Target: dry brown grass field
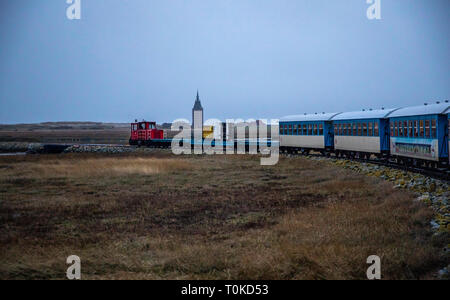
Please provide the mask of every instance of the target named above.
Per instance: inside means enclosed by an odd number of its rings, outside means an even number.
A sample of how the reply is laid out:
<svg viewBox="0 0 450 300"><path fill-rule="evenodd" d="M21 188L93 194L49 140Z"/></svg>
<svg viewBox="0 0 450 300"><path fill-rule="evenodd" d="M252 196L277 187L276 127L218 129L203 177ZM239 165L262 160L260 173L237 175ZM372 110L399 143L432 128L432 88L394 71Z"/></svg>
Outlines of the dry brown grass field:
<svg viewBox="0 0 450 300"><path fill-rule="evenodd" d="M148 155L134 154L117 156L93 155L59 155L12 157L0 157L0 279L65 279L68 255L78 255L82 260L82 279L366 279L366 260L369 255L379 255L382 260L382 275L384 279L430 278L440 265L440 245L433 242L428 223L433 212L414 200L414 196L403 190L395 190L391 184L376 178L362 176L326 163L300 158L284 158L274 167L261 167L257 156L190 156L176 157L166 152Z"/></svg>

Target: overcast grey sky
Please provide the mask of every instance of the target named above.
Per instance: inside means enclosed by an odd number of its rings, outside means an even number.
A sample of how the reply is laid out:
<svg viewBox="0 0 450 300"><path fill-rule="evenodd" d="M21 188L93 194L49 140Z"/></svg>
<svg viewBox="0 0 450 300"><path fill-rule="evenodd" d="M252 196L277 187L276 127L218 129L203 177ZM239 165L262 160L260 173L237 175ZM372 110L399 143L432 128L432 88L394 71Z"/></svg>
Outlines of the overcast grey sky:
<svg viewBox="0 0 450 300"><path fill-rule="evenodd" d="M81 20L68 20L66 16L67 0L1 0L0 8L0 123L55 121L99 121L128 122L136 118L168 123L177 118L190 118L197 88L199 90L206 118L277 118L286 115L308 112L330 112L411 105L450 98L450 58L449 25L450 0L382 0L381 20L368 20L366 0L98 0L82 0Z"/></svg>

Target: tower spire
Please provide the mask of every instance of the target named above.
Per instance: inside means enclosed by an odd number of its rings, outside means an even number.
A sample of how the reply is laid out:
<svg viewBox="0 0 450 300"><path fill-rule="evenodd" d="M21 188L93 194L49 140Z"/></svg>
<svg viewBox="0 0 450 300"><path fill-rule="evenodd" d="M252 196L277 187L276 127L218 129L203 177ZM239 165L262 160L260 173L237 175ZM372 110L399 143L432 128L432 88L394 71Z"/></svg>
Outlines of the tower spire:
<svg viewBox="0 0 450 300"><path fill-rule="evenodd" d="M193 110L203 110L199 96L199 92L197 89L197 93L195 102Z"/></svg>

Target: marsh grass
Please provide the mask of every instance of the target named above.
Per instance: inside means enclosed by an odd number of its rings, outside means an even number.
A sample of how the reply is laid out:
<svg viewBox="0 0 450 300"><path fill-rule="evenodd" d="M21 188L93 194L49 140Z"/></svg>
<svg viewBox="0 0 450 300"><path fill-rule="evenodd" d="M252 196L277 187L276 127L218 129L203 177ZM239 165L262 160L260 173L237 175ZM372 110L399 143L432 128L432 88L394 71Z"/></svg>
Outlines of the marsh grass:
<svg viewBox="0 0 450 300"><path fill-rule="evenodd" d="M379 255L382 259L382 276L386 279L430 278L444 262L440 254L441 245L433 240L428 224L432 211L413 200L415 195L394 189L392 185L379 179L367 177L325 163L299 158L282 159L276 167L261 167L257 157L222 156L174 157L166 154L112 156L92 155L35 156L0 159L0 279L65 279L66 256L76 254L82 258L82 275L84 279L365 279L368 255Z"/></svg>
<svg viewBox="0 0 450 300"><path fill-rule="evenodd" d="M170 159L144 158L138 157L136 158L100 158L94 159L90 158L82 160L73 160L58 159L25 165L20 163L2 172L3 177L10 175L13 177L26 178L67 178L84 177L107 176L140 175L147 175L180 170L188 170L192 165L185 161Z"/></svg>

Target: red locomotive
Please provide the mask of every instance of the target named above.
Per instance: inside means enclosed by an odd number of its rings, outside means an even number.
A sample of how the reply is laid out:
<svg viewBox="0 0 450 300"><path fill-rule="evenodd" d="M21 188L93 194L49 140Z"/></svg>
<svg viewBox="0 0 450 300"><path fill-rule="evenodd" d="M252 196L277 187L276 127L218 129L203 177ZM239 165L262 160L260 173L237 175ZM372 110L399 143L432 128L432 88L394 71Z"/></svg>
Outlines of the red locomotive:
<svg viewBox="0 0 450 300"><path fill-rule="evenodd" d="M139 122L136 121L135 123L131 123L131 136L129 141L130 145L146 146L150 146L156 142L164 140L164 131L156 128L156 122L149 122L145 121Z"/></svg>

